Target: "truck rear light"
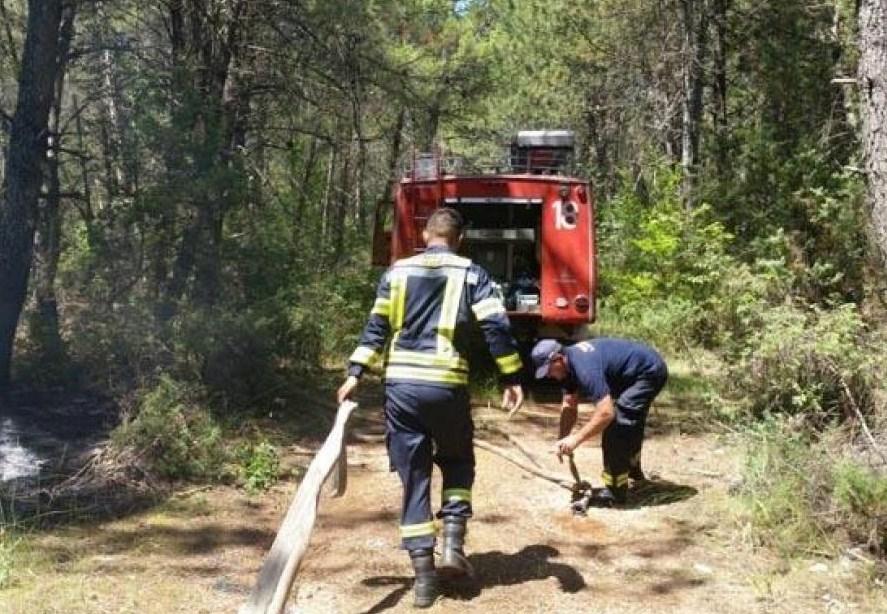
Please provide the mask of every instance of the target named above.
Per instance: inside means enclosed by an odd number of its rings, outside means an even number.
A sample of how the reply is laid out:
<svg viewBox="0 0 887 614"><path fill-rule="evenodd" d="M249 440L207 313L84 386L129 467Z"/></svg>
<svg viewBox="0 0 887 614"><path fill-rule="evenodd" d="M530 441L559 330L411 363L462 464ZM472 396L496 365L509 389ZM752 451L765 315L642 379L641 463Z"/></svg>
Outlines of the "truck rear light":
<svg viewBox="0 0 887 614"><path fill-rule="evenodd" d="M555 301L555 306L560 309L566 309L569 305L569 300L564 297L558 297Z"/></svg>
<svg viewBox="0 0 887 614"><path fill-rule="evenodd" d="M577 311L582 312L587 312L590 306L590 302L588 296L584 295L578 295L574 300L574 304Z"/></svg>

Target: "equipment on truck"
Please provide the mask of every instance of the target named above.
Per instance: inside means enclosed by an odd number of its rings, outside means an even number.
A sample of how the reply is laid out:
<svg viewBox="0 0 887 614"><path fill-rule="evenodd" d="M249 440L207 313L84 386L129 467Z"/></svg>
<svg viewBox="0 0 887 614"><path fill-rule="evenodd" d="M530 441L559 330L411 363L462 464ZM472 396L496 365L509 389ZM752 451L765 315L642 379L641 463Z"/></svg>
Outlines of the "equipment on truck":
<svg viewBox="0 0 887 614"><path fill-rule="evenodd" d="M424 250L421 232L429 215L438 207L448 206L459 210L468 222L463 243L464 254L488 270L500 289L511 322L519 336L532 339L542 336L569 338L580 337L585 326L595 320L596 273L593 194L588 181L570 175L575 136L568 130L520 131L510 145L506 159L493 164L483 164L439 152L413 154L405 164L402 175L393 185L390 221L386 225L383 212L376 213L373 262L381 267Z"/></svg>

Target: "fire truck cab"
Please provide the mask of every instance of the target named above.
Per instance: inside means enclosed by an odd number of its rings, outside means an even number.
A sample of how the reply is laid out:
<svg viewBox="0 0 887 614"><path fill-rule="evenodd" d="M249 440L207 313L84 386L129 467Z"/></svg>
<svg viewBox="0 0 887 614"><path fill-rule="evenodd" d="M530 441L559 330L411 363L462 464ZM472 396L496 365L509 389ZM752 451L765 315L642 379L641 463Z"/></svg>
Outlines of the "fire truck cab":
<svg viewBox="0 0 887 614"><path fill-rule="evenodd" d="M587 181L566 174L574 149L574 133L563 130L520 131L512 142L507 159L498 165L478 166L462 158L433 153L412 155L393 190L393 214L390 231L377 219L374 241L374 264L384 265L425 250L421 232L429 215L438 207L449 206L461 212L467 223L460 252L485 268L497 284L516 333L527 340L543 336L572 338L583 335L585 326L595 320L596 273L593 194Z"/></svg>

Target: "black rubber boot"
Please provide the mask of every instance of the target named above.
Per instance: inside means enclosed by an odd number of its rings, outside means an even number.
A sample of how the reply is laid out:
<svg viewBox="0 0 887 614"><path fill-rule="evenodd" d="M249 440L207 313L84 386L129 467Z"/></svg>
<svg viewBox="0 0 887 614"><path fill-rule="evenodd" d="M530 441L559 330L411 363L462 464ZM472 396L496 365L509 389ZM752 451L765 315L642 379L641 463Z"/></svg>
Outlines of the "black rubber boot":
<svg viewBox="0 0 887 614"><path fill-rule="evenodd" d="M441 575L447 578L456 578L466 576L474 577L474 571L464 552L464 543L467 527L467 519L463 517L447 516L443 518L442 551L441 561L438 567Z"/></svg>
<svg viewBox="0 0 887 614"><path fill-rule="evenodd" d="M432 549L419 549L409 551L410 556L415 575L414 590L414 607L425 608L432 606L439 596L439 583L434 561L434 554Z"/></svg>
<svg viewBox="0 0 887 614"><path fill-rule="evenodd" d="M626 499L626 487L616 488L603 487L599 490L596 490L590 498L588 502L588 507L614 507L625 503Z"/></svg>
<svg viewBox="0 0 887 614"><path fill-rule="evenodd" d="M630 468L628 474L630 479L637 482L642 481L646 481L647 479L639 464Z"/></svg>

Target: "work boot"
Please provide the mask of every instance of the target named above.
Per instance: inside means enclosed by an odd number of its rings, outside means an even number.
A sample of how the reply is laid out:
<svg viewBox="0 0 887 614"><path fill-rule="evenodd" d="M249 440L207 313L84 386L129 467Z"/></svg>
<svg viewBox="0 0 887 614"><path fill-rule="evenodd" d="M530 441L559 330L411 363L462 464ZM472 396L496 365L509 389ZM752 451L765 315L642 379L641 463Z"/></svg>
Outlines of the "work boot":
<svg viewBox="0 0 887 614"><path fill-rule="evenodd" d="M438 569L443 577L456 578L464 576L474 577L474 571L464 552L464 541L467 529L466 525L467 519L463 517L445 516L443 520L442 547L442 555Z"/></svg>
<svg viewBox="0 0 887 614"><path fill-rule="evenodd" d="M595 507L613 507L625 503L626 497L626 487L616 488L603 487L599 490L595 491L588 501L588 506Z"/></svg>
<svg viewBox="0 0 887 614"><path fill-rule="evenodd" d="M639 464L634 466L630 467L628 474L630 479L634 481L646 481L647 479Z"/></svg>
<svg viewBox="0 0 887 614"><path fill-rule="evenodd" d="M424 608L431 607L439 596L439 583L434 561L434 554L433 549L428 548L408 551L410 556L415 575L413 607Z"/></svg>

